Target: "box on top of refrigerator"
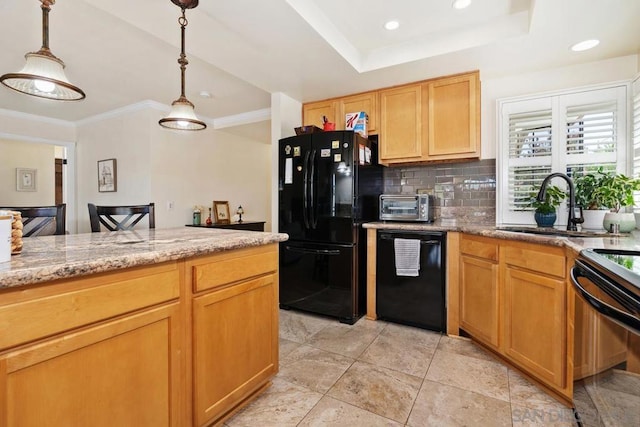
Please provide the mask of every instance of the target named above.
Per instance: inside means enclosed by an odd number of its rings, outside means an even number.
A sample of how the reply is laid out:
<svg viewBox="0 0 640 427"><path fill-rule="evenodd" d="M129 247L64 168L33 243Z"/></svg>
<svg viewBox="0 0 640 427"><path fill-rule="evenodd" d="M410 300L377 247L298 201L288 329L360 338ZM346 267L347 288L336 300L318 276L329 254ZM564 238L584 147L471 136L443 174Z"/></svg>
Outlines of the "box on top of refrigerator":
<svg viewBox="0 0 640 427"><path fill-rule="evenodd" d="M368 116L366 112L360 111L362 112L348 113L346 114L345 123L345 130L352 130L355 132L360 133L364 138L368 137Z"/></svg>

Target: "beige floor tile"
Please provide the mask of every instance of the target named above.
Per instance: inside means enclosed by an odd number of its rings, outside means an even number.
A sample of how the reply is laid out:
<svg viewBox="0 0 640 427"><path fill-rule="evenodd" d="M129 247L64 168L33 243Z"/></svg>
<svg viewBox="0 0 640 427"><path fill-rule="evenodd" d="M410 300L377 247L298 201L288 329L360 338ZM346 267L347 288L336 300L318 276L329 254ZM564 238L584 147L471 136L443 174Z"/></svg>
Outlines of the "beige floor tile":
<svg viewBox="0 0 640 427"><path fill-rule="evenodd" d="M327 326L307 340L307 344L320 349L340 354L355 359L362 354L365 349L371 344L378 335L379 331L375 328L364 326L349 325L337 323L332 325Z"/></svg>
<svg viewBox="0 0 640 427"><path fill-rule="evenodd" d="M435 426L441 427L468 426L490 426L494 427L511 426L511 408L509 403L502 400L490 398L480 394L464 390L458 388L426 380L423 384L411 412L407 425L412 427Z"/></svg>
<svg viewBox="0 0 640 427"><path fill-rule="evenodd" d="M437 351L434 356L427 372L426 379L457 387L462 389L505 401L509 401L508 375L506 366L496 362L479 359L459 354Z"/></svg>
<svg viewBox="0 0 640 427"><path fill-rule="evenodd" d="M403 373L361 362L355 362L340 379L329 391L327 395L387 418L400 422L405 424L422 382L420 378L408 375Z"/></svg>
<svg viewBox="0 0 640 427"><path fill-rule="evenodd" d="M434 353L434 349L430 347L424 347L414 340L407 337L382 334L375 339L375 340L358 359L378 366L388 368L421 378L424 378Z"/></svg>
<svg viewBox="0 0 640 427"><path fill-rule="evenodd" d="M414 327L391 323L389 323L380 334L382 335L407 342L412 342L417 345L435 350L437 347L442 335L441 333Z"/></svg>
<svg viewBox="0 0 640 427"><path fill-rule="evenodd" d="M561 409L566 407L562 403L545 393L541 388L513 369L508 369L509 385L509 389L511 402L517 405L533 409L556 408Z"/></svg>
<svg viewBox="0 0 640 427"><path fill-rule="evenodd" d="M280 379L275 378L272 385L252 403L226 422L225 425L232 427L277 426L279 427L296 426L306 415L322 398L322 394L314 392L306 388L292 384Z"/></svg>
<svg viewBox="0 0 640 427"><path fill-rule="evenodd" d="M292 341L300 343L306 342L310 337L329 325L337 323L339 321L289 310L279 310L279 337Z"/></svg>
<svg viewBox="0 0 640 427"><path fill-rule="evenodd" d="M317 392L324 393L329 390L353 363L353 359L333 353L314 348L306 345L301 345L282 359L280 370L278 377L292 383L306 387Z"/></svg>
<svg viewBox="0 0 640 427"><path fill-rule="evenodd" d="M439 350L451 353L454 353L489 361L500 361L497 358L477 344L467 338L462 337L448 336L443 336L440 340L438 347Z"/></svg>
<svg viewBox="0 0 640 427"><path fill-rule="evenodd" d="M279 357L281 361L285 357L301 345L300 343L292 341L283 338L279 338Z"/></svg>
<svg viewBox="0 0 640 427"><path fill-rule="evenodd" d="M401 424L338 400L325 396L320 401L302 421L297 427L369 427L401 427Z"/></svg>

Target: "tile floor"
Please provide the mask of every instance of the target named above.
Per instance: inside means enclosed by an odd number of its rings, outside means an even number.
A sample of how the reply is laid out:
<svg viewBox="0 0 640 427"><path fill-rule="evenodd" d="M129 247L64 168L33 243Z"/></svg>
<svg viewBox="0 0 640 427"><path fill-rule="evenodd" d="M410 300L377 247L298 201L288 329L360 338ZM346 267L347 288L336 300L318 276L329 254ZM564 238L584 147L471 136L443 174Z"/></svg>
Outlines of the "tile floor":
<svg viewBox="0 0 640 427"><path fill-rule="evenodd" d="M575 426L572 411L545 394L536 386L467 339L449 337L438 333L392 323L362 319L352 326L334 320L293 311L280 310L280 371L267 391L225 423L227 427L254 426L347 426L352 427L367 426Z"/></svg>

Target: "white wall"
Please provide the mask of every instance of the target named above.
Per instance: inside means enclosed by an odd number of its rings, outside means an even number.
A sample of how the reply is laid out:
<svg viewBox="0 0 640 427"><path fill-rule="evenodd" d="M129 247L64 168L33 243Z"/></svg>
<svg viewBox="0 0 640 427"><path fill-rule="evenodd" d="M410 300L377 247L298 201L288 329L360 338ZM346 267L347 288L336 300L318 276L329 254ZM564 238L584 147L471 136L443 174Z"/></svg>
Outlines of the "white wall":
<svg viewBox="0 0 640 427"><path fill-rule="evenodd" d="M67 205L66 215L67 219L67 231L73 234L76 230L76 154L75 146L76 134L76 128L75 123L8 110L0 109L0 139L26 144L43 144L47 147L59 146L64 148L67 165L65 169L64 184L64 201ZM15 176L10 182L0 181L0 185L3 189L7 186L15 188ZM5 159L0 154L0 161L4 163ZM54 158L52 153L51 164ZM34 203L35 206L41 203Z"/></svg>
<svg viewBox="0 0 640 427"><path fill-rule="evenodd" d="M481 132L482 150L481 159L487 159L496 158L497 139L496 130L496 103L497 99L537 93L632 79L639 69L639 55L630 55L596 62L524 74L494 78L484 78L480 69L481 85L482 89Z"/></svg>
<svg viewBox="0 0 640 427"><path fill-rule="evenodd" d="M151 123L151 197L156 203L156 227L183 226L192 222L193 205L201 205L207 208L212 207L214 201L228 201L231 216L236 210L240 204L245 212L243 221L266 221L265 229L270 230L270 188L271 184L270 165L270 146L262 143L239 136L209 128L200 132L184 132L167 130L160 127L157 122L162 116L158 112ZM208 215L208 210L202 213L203 223ZM173 203L174 208L168 209L168 202Z"/></svg>
<svg viewBox="0 0 640 427"><path fill-rule="evenodd" d="M273 93L271 101L271 110L272 114L271 131L272 144L270 153L271 155L271 174L273 183L271 186L271 213L272 231L278 232L278 177L279 173L278 169L279 153L278 154L279 139L295 135L295 127L301 126L302 118L302 103L282 93Z"/></svg>
<svg viewBox="0 0 640 427"><path fill-rule="evenodd" d="M79 232L90 231L88 216L87 203L110 205L146 204L153 201L156 205L156 228L182 227L192 222L192 211L194 204L212 208L213 200L224 200L229 202L232 216L239 204L246 211L243 220L270 221L270 146L261 143L210 128L199 132L183 132L164 129L157 124L164 112L142 106L138 111L128 111L121 115L81 124L78 129L78 172ZM114 157L117 161L117 192L99 193L97 185L97 161Z"/></svg>
<svg viewBox="0 0 640 427"><path fill-rule="evenodd" d="M7 140L0 139L0 206L38 206L53 205L55 201L55 146L47 144L29 143L21 141ZM25 168L36 169L36 185L37 191L17 191L16 182L16 168Z"/></svg>

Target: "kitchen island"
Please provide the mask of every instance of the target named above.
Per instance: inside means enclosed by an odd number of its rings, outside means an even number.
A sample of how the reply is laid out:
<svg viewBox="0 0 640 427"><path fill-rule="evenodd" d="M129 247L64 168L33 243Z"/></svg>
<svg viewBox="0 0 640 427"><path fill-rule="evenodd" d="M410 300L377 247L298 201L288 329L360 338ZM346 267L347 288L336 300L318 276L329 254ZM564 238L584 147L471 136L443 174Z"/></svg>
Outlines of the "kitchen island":
<svg viewBox="0 0 640 427"><path fill-rule="evenodd" d="M12 256L12 261L0 265L0 426L130 425L135 426L203 426L221 422L268 386L278 367L278 242L286 240L287 235L233 230L211 230L205 234L195 229L179 228L25 238L22 254Z"/></svg>
<svg viewBox="0 0 640 427"><path fill-rule="evenodd" d="M430 224L379 222L364 225L368 230L367 299L367 318L376 319L376 263L394 260L376 260L376 230L447 231L447 334L452 335L466 335L535 381L562 402L571 406L574 380L586 377L600 371L605 364L612 366L625 360L634 345L619 326L601 322L576 294L570 281L570 272L580 251L586 248L640 250L640 235L637 230L630 234L612 235L603 231L596 236L567 237L509 231L492 225L446 222ZM605 345L595 351L584 344L595 331L603 331L608 337Z"/></svg>

